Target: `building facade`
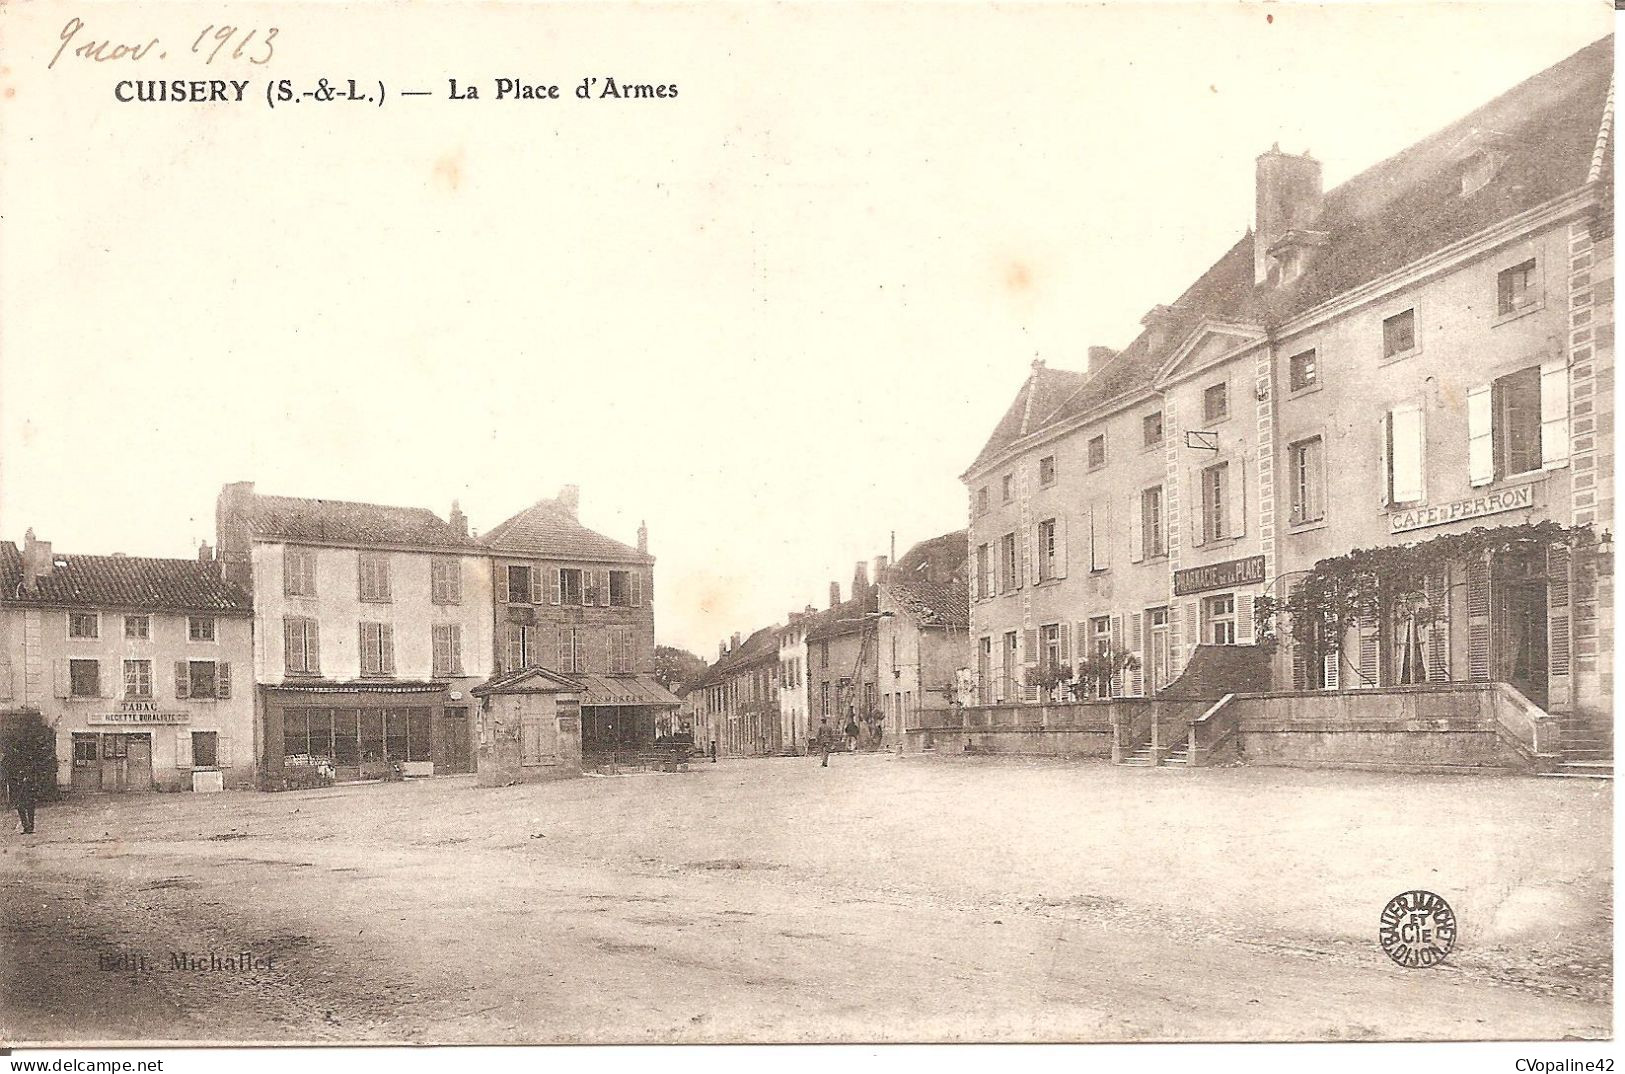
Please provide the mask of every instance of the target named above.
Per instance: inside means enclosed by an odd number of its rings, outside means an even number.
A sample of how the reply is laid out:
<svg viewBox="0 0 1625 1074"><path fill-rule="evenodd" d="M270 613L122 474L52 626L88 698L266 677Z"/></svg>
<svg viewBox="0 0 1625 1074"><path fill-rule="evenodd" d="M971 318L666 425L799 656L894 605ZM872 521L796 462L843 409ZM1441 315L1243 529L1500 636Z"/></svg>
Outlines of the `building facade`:
<svg viewBox="0 0 1625 1074"><path fill-rule="evenodd" d="M36 713L55 731L58 787L73 793L240 788L254 784L256 749L252 680L252 615L248 592L228 582L206 544L196 560L61 554L29 531L21 549L9 542L0 543L0 715Z"/></svg>
<svg viewBox="0 0 1625 1074"><path fill-rule="evenodd" d="M780 715L780 626L761 628L743 640L738 634L719 644L718 658L690 688L696 699L696 747L702 750L715 749L717 756L774 756L786 751Z"/></svg>
<svg viewBox="0 0 1625 1074"><path fill-rule="evenodd" d="M491 567L487 551L467 535L466 522L454 505L450 523L422 509L257 494L251 482L226 485L217 502L217 537L225 578L254 596L253 687L261 753L261 784L270 789L303 785L310 780L363 781L399 776L473 772L476 722L470 690L492 675Z"/></svg>
<svg viewBox="0 0 1625 1074"><path fill-rule="evenodd" d="M682 703L655 679L654 559L648 552L646 528L640 528L635 549L583 527L578 518L579 489L567 485L556 498L542 500L491 529L480 540L491 556L493 607L490 660L499 674L539 667L579 684L580 754L586 764L653 748L657 722L675 712ZM529 763L548 768L562 754L544 749Z"/></svg>
<svg viewBox="0 0 1625 1074"><path fill-rule="evenodd" d="M877 569L876 668L881 714L882 742L900 750L908 728L942 725L941 715L967 702L960 685L970 670L973 652L968 633L969 611L966 599L967 538L963 530L915 545L897 563Z"/></svg>
<svg viewBox="0 0 1625 1074"><path fill-rule="evenodd" d="M1110 669L1057 689L1072 696L1152 696L1173 683L1200 652L1261 643L1272 645L1275 690L1383 689L1439 682L1508 682L1549 712L1605 714L1611 697L1612 585L1612 40L1594 45L1338 188L1323 192L1318 162L1273 148L1256 160L1256 226L1174 301L1145 315L1142 333L1120 353L1094 348L1084 373L1035 367L964 479L970 499L972 670L980 703L1036 699L1054 689L1041 670L1111 653Z"/></svg>

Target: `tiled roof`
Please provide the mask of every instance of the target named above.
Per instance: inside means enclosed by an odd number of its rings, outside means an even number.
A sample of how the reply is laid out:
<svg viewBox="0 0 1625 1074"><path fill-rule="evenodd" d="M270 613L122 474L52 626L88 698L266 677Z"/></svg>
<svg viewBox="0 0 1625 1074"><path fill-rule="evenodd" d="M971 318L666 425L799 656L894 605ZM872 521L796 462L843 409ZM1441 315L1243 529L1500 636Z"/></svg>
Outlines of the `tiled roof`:
<svg viewBox="0 0 1625 1074"><path fill-rule="evenodd" d="M906 580L920 580L929 568L929 581L944 582L962 573L968 557L968 532L964 528L915 544L891 567L891 575Z"/></svg>
<svg viewBox="0 0 1625 1074"><path fill-rule="evenodd" d="M733 675L746 669L777 658L780 627L776 625L759 629L747 638L738 646L709 666L690 686L690 691L698 690L724 681Z"/></svg>
<svg viewBox="0 0 1625 1074"><path fill-rule="evenodd" d="M481 547L428 509L255 494L246 498L246 519L253 536L268 539L368 546L402 546L479 551Z"/></svg>
<svg viewBox="0 0 1625 1074"><path fill-rule="evenodd" d="M555 559L568 559L648 564L653 562L653 557L582 526L570 510L555 500L542 500L499 524L481 538L481 544L495 552Z"/></svg>
<svg viewBox="0 0 1625 1074"><path fill-rule="evenodd" d="M934 582L888 582L886 588L896 600L911 612L923 625L968 626L969 620L968 589L962 582Z"/></svg>
<svg viewBox="0 0 1625 1074"><path fill-rule="evenodd" d="M199 612L248 615L253 610L250 596L223 580L219 562L193 559L162 559L134 557L54 554L52 571L32 586L23 586L23 556L15 544L0 541L0 602L60 607L121 608L148 611Z"/></svg>
<svg viewBox="0 0 1625 1074"><path fill-rule="evenodd" d="M1614 42L1610 35L1527 80L1482 107L1326 193L1320 218L1310 226L1328 237L1302 278L1283 286L1254 284L1252 232L1245 233L1172 305L1172 327L1155 350L1144 332L1092 376L1036 367L971 467L974 471L1025 436L1151 389L1159 367L1200 323L1207 320L1273 326L1509 218L1584 186L1588 179L1610 91ZM1506 155L1490 183L1468 196L1460 193L1458 150L1480 134L1492 137ZM1044 405L1071 376L1074 385L1053 406Z"/></svg>
<svg viewBox="0 0 1625 1074"><path fill-rule="evenodd" d="M817 621L808 627L807 636L808 641L825 639L857 632L863 628L862 618L878 610L878 587L870 586L862 595L845 601L833 608L817 613Z"/></svg>

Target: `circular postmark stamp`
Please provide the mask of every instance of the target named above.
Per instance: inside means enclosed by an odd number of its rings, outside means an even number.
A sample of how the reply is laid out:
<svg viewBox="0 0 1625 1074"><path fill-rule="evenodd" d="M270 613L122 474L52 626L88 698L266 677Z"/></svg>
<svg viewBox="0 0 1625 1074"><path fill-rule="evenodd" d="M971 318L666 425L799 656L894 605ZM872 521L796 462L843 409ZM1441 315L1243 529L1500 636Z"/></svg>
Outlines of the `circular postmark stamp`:
<svg viewBox="0 0 1625 1074"><path fill-rule="evenodd" d="M1424 890L1411 890L1396 896L1387 903L1381 917L1379 940L1383 949L1396 964L1408 968L1427 968L1441 963L1454 947L1457 925L1455 915L1448 903L1438 895Z"/></svg>

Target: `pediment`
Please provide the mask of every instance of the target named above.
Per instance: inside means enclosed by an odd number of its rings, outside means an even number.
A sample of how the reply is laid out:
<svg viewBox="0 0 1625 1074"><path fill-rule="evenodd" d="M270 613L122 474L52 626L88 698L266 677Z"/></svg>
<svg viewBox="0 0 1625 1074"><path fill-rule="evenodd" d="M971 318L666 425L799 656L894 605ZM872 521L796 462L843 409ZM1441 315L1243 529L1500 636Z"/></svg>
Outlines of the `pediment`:
<svg viewBox="0 0 1625 1074"><path fill-rule="evenodd" d="M1198 325L1164 363L1158 375L1159 383L1194 373L1256 343L1265 338L1265 331L1259 326L1208 321Z"/></svg>

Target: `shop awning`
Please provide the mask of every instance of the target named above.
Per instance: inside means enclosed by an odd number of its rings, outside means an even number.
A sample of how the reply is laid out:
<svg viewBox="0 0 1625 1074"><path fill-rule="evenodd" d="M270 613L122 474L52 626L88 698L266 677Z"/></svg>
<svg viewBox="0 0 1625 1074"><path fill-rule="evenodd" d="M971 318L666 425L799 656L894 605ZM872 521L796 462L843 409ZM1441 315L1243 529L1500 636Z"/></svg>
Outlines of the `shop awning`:
<svg viewBox="0 0 1625 1074"><path fill-rule="evenodd" d="M637 706L680 707L682 702L650 675L638 674L610 675L575 673L569 676L583 685L581 700L582 707Z"/></svg>
<svg viewBox="0 0 1625 1074"><path fill-rule="evenodd" d="M441 681L353 680L348 682L327 680L287 680L277 684L266 684L267 690L326 694L339 693L406 694L441 693L447 689L449 683Z"/></svg>

